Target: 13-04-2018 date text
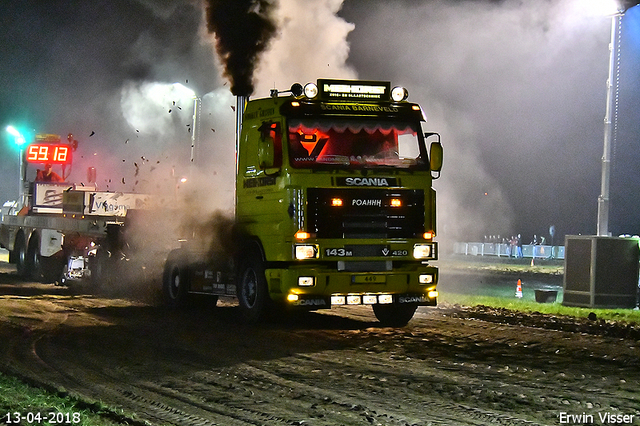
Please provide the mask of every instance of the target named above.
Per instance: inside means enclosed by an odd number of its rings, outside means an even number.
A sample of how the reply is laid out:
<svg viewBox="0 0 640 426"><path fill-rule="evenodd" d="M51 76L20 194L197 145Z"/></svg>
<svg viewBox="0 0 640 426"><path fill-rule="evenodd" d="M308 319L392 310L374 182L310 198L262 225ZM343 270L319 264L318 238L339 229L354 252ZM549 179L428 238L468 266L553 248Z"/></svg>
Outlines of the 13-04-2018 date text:
<svg viewBox="0 0 640 426"><path fill-rule="evenodd" d="M81 416L79 412L59 412L55 411L47 412L28 412L24 413L15 411L4 413L0 420L0 424L8 425L31 424L47 424L54 425L56 424L69 425L81 424Z"/></svg>

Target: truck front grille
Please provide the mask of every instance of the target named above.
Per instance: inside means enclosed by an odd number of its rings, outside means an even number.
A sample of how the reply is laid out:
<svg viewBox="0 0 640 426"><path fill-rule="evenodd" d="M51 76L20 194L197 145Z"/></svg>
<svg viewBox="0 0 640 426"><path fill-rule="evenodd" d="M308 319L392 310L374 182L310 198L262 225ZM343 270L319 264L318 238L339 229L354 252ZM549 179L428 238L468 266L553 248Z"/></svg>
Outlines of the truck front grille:
<svg viewBox="0 0 640 426"><path fill-rule="evenodd" d="M368 239L407 238L420 237L425 231L424 192L420 190L382 189L353 189L309 188L307 194L308 229L319 238L359 238Z"/></svg>

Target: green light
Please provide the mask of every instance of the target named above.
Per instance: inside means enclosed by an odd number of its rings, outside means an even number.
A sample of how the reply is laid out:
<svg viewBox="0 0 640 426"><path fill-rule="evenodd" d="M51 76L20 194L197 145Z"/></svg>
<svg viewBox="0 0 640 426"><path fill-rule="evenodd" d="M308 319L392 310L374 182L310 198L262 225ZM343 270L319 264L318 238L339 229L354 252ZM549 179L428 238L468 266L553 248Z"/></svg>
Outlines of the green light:
<svg viewBox="0 0 640 426"><path fill-rule="evenodd" d="M16 129L12 126L10 125L6 127L6 131L13 136L14 136L14 143L19 146L23 145L27 142L26 141L25 137Z"/></svg>

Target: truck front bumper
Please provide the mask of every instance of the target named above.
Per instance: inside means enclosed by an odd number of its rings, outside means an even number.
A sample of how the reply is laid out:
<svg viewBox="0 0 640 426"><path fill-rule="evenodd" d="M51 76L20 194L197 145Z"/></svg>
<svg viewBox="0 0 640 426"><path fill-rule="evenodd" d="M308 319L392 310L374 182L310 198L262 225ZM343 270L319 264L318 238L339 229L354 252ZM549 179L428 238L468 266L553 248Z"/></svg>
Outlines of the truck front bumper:
<svg viewBox="0 0 640 426"><path fill-rule="evenodd" d="M290 264L284 268L269 268L265 273L272 299L283 301L288 305L318 309L341 305L407 304L426 306L436 306L438 293L437 294L438 268L420 263L407 263L390 271L370 272L355 272L341 271L322 264L307 265L303 264Z"/></svg>

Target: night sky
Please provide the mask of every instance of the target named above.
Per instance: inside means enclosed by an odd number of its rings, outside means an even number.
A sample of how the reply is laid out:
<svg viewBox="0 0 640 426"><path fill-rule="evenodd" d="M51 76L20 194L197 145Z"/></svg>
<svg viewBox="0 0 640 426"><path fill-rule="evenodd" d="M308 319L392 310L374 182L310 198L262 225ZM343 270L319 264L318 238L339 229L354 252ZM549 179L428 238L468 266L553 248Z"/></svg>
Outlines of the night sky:
<svg viewBox="0 0 640 426"><path fill-rule="evenodd" d="M440 241L475 240L485 235L521 233L525 242L535 234L548 236L549 225L555 225L559 234L595 234L601 167L611 18L588 12L585 0L486 0L410 1L366 0L280 0L272 13L277 30L258 62L254 76L254 97L267 96L269 88L288 89L293 82L303 83L325 77L385 80L408 87L410 100L421 104L428 118L425 130L441 132L445 149L445 166L441 177L436 183ZM83 182L87 166L97 167L100 190L167 191L189 168L194 93L201 98L196 165L201 184L212 188L209 209L228 209L232 187L234 131L233 98L205 20L204 3L194 0L110 0L74 1L0 0L0 77L0 124L40 133L73 134L80 143L70 181ZM623 18L617 124L612 159L610 232L640 234L640 7L633 7ZM6 131L2 133L0 199L14 199L17 193L18 155Z"/></svg>

